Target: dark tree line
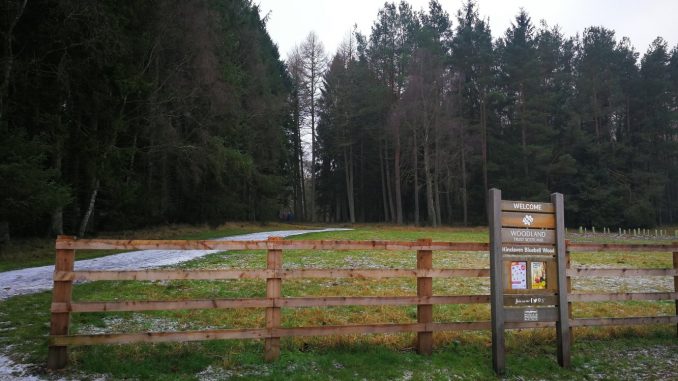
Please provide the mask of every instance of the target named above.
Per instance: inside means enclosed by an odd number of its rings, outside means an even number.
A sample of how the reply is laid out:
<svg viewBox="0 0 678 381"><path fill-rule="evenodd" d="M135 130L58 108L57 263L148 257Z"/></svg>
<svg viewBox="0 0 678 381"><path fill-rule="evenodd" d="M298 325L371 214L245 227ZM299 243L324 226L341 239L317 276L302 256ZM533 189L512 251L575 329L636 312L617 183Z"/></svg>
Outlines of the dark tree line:
<svg viewBox="0 0 678 381"><path fill-rule="evenodd" d="M183 1L156 0L136 2L65 0L13 0L2 2L0 24L0 241L7 235L77 234L176 222L217 224L227 220L267 220L284 211L309 221L380 221L431 225L484 223L486 189L499 186L508 199L545 199L554 191L565 193L568 224L602 226L675 224L678 217L678 52L659 37L642 56L625 39L602 27L589 27L580 36L568 37L544 23L536 25L522 9L509 29L496 40L473 2L468 2L452 17L434 0L426 11L416 11L407 2L384 4L368 36L354 32L332 57L328 58L318 37L312 33L283 63L265 28L266 23L250 0Z"/></svg>
<svg viewBox="0 0 678 381"><path fill-rule="evenodd" d="M499 186L507 198L545 200L552 191L566 194L567 222L572 225L617 226L647 226L676 223L678 219L678 47L670 49L662 38L657 38L641 58L626 38L617 39L613 31L599 26L586 29L581 36L569 37L544 22L536 26L525 10L520 10L509 29L493 41L487 21L479 16L475 2L467 2L452 18L433 0L427 11L415 12L406 2L384 4L368 37L357 33L336 52L325 74L317 126L319 162L312 168L318 180L318 217L331 221L377 221L441 224L482 224L485 220L486 189Z"/></svg>
<svg viewBox="0 0 678 381"><path fill-rule="evenodd" d="M219 223L228 220L259 220L274 217L288 187L287 177L295 160L290 154L291 134L290 95L292 83L256 7L248 0L222 1L153 1L9 0L2 4L2 81L0 89L0 193L0 223L17 235L56 233L84 234L88 231L119 229L172 222Z"/></svg>

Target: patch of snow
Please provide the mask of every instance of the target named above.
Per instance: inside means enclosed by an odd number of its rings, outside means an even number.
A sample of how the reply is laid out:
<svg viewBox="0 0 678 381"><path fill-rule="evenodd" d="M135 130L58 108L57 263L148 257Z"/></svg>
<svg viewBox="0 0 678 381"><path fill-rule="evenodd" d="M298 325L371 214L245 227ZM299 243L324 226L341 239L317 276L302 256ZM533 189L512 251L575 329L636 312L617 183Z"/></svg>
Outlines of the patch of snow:
<svg viewBox="0 0 678 381"><path fill-rule="evenodd" d="M22 364L18 364L14 362L8 357L0 353L0 380L7 381L40 381L41 379L35 376L29 374L28 367Z"/></svg>

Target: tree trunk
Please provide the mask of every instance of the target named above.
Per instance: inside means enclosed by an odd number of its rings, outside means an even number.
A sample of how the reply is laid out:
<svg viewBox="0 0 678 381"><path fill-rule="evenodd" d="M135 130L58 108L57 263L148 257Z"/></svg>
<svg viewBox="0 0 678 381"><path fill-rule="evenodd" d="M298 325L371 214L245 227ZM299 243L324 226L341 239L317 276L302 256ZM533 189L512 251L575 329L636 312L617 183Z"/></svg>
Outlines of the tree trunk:
<svg viewBox="0 0 678 381"><path fill-rule="evenodd" d="M439 182L440 178L439 167L440 154L438 141L439 143L440 139L438 135L438 128L435 129L434 156L434 179L433 177L434 185L434 198L436 215L436 219L437 226L442 225L441 213L440 196L440 191Z"/></svg>
<svg viewBox="0 0 678 381"><path fill-rule="evenodd" d="M315 103L314 98L311 101L311 119L312 123L311 128L312 139L311 150L311 184L310 207L310 220L315 223L316 220L316 207L315 203L316 189L316 177L315 168L316 146L315 123Z"/></svg>
<svg viewBox="0 0 678 381"><path fill-rule="evenodd" d="M466 226L468 221L467 214L468 210L467 195L466 168L465 147L465 127L462 101L463 97L462 94L462 84L464 80L463 75L462 75L458 82L458 107L460 142L460 158L462 186L461 196L462 200L463 222L464 226Z"/></svg>
<svg viewBox="0 0 678 381"><path fill-rule="evenodd" d="M365 165L364 146L364 142L361 138L360 149L360 179L359 177L360 184L359 186L360 190L360 216L359 218L361 222L365 222L366 216L365 218L366 208L365 201L366 197L365 192L365 183L364 179Z"/></svg>
<svg viewBox="0 0 678 381"><path fill-rule="evenodd" d="M53 210L51 218L50 231L50 236L63 235L63 207L59 206ZM62 174L63 150L63 140L61 137L57 137L55 144L55 149L54 166L57 177L61 180ZM57 125L61 124L58 121Z"/></svg>
<svg viewBox="0 0 678 381"><path fill-rule="evenodd" d="M99 178L95 179L93 189L90 198L87 210L81 222L78 237L84 237L94 209L97 195L100 187L100 183Z"/></svg>
<svg viewBox="0 0 678 381"><path fill-rule="evenodd" d="M400 160L401 153L400 132L399 123L396 123L395 140L394 165L394 178L396 209L396 222L399 226L403 224L402 200L401 189L401 183Z"/></svg>
<svg viewBox="0 0 678 381"><path fill-rule="evenodd" d="M79 226L81 213L81 209L82 201L81 196L78 192L74 192L74 199L71 204L70 213L66 212L66 216L68 219L68 230L75 230ZM70 173L76 174L80 174L80 156L76 155L73 159L72 168L69 169Z"/></svg>
<svg viewBox="0 0 678 381"><path fill-rule="evenodd" d="M673 183L672 185L670 181L666 186L666 210L668 211L669 225L673 225L673 196L676 192L673 192Z"/></svg>
<svg viewBox="0 0 678 381"><path fill-rule="evenodd" d="M430 164L429 134L428 127L426 125L424 135L424 166L426 186L427 209L428 213L428 218L429 222L433 227L437 227L437 219L434 204L433 187Z"/></svg>
<svg viewBox="0 0 678 381"><path fill-rule="evenodd" d="M451 225L453 220L453 212L451 192L452 188L450 171L449 170L449 166L446 171L447 172L446 193L447 220L447 224Z"/></svg>
<svg viewBox="0 0 678 381"><path fill-rule="evenodd" d="M52 213L51 217L50 232L50 236L63 235L63 208L58 206Z"/></svg>
<svg viewBox="0 0 678 381"><path fill-rule="evenodd" d="M170 200L169 191L169 177L168 160L168 156L167 152L163 152L162 158L161 169L161 178L160 201L160 206L161 214L166 220L169 207L169 198Z"/></svg>
<svg viewBox="0 0 678 381"><path fill-rule="evenodd" d="M434 174L434 197L435 207L437 222L437 226L441 226L442 224L441 209L440 190L439 183L439 178L438 176Z"/></svg>
<svg viewBox="0 0 678 381"><path fill-rule="evenodd" d="M390 169L388 153L388 144L386 140L384 142L384 157L385 165L386 183L386 187L388 198L388 202L391 219L391 222L395 222L395 209L394 205L393 198L392 184L390 174Z"/></svg>
<svg viewBox="0 0 678 381"><path fill-rule="evenodd" d="M593 90L592 99L593 107L595 134L596 138L596 142L599 142L600 136L600 128L599 124L598 111L597 92L596 88L594 85Z"/></svg>
<svg viewBox="0 0 678 381"><path fill-rule="evenodd" d="M23 15L25 9L27 4L27 0L23 0L19 5L16 14L10 23L6 31L2 31L5 37L3 57L4 59L3 78L0 84L0 120L5 117L5 101L8 95L10 79L11 79L14 61L13 48L13 31L16 26ZM8 13L5 18L9 18ZM7 11L9 10L5 9L3 10Z"/></svg>
<svg viewBox="0 0 678 381"><path fill-rule="evenodd" d="M305 185L304 176L303 151L301 141L301 131L300 112L298 102L296 100L294 120L295 118L294 144L295 148L296 176L297 177L295 186L298 190L295 201L295 210L296 218L304 220L306 211L305 202ZM296 92L294 97L297 97Z"/></svg>
<svg viewBox="0 0 678 381"><path fill-rule="evenodd" d="M304 170L303 155L303 150L301 144L301 138L299 134L299 168L300 174L301 204L301 214L300 218L303 220L307 220L307 207L305 174Z"/></svg>
<svg viewBox="0 0 678 381"><path fill-rule="evenodd" d="M10 231L9 222L7 221L0 221L0 245L1 245L10 241Z"/></svg>
<svg viewBox="0 0 678 381"><path fill-rule="evenodd" d="M489 190L488 183L488 141L487 122L486 105L485 96L483 93L481 96L480 111L481 134L482 156L482 160L483 182L484 187L483 189L485 192ZM483 197L485 210L487 208L486 201L487 203L486 197Z"/></svg>
<svg viewBox="0 0 678 381"><path fill-rule="evenodd" d="M384 167L382 151L382 145L380 139L379 146L379 152L380 170L381 180L382 196L384 215L384 221L386 222L390 221L389 214L387 197L386 190L386 180L384 172Z"/></svg>
<svg viewBox="0 0 678 381"><path fill-rule="evenodd" d="M125 177L125 184L129 185L129 183L131 179L131 174L134 173L134 168L136 156L137 148L138 133L135 133L133 137L132 149L131 152L130 159L128 167L129 167L128 172Z"/></svg>
<svg viewBox="0 0 678 381"><path fill-rule="evenodd" d="M413 131L413 156L414 178L414 221L416 227L420 224L420 212L419 199L418 168L418 150L417 133L416 128Z"/></svg>
<svg viewBox="0 0 678 381"><path fill-rule="evenodd" d="M347 198L349 219L352 224L355 223L354 191L354 182L352 151L352 147L344 147L343 151L345 170L345 177Z"/></svg>
<svg viewBox="0 0 678 381"><path fill-rule="evenodd" d="M461 148L460 152L461 156L462 194L463 220L464 227L468 225L468 207L467 186L466 169L465 146L465 142L464 125L462 121L460 132L460 138Z"/></svg>

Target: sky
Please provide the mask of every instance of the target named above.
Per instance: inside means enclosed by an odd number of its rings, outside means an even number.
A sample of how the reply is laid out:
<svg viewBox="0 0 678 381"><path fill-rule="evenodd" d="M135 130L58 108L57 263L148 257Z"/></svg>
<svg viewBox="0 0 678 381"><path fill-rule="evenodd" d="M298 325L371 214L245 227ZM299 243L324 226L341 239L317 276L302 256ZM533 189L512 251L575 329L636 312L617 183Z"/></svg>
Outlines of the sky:
<svg viewBox="0 0 678 381"><path fill-rule="evenodd" d="M525 8L536 26L543 19L551 26L558 25L565 36L573 36L590 26L603 26L616 31L617 41L624 37L629 37L633 46L642 55L657 36L663 37L672 49L678 42L678 0L477 0L480 17L489 19L493 37L503 36L521 7ZM363 34L368 35L377 15L386 0L253 0L260 8L262 16L268 15L267 28L274 42L278 45L283 60L294 46L302 41L310 31L315 31L325 46L328 55L332 55L355 23ZM465 0L439 0L443 7L450 15L455 26L454 16ZM429 0L407 0L415 10L427 9Z"/></svg>

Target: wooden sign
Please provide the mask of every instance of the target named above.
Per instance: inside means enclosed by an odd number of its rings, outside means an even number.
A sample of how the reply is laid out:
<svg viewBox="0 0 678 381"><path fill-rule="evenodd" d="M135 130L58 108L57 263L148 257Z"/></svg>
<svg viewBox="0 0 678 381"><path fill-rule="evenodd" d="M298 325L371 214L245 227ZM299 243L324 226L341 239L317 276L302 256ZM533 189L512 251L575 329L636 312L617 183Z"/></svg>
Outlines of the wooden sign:
<svg viewBox="0 0 678 381"><path fill-rule="evenodd" d="M508 295L504 295L503 300L505 306L538 306L557 305L557 295L551 293L549 294L528 294Z"/></svg>
<svg viewBox="0 0 678 381"><path fill-rule="evenodd" d="M507 308L505 314L505 322L554 322L558 320L558 309L555 307L529 307L525 308Z"/></svg>
<svg viewBox="0 0 678 381"><path fill-rule="evenodd" d="M502 226L507 227L530 228L547 228L551 229L555 228L555 215L553 214L532 213L518 212L502 212Z"/></svg>
<svg viewBox="0 0 678 381"><path fill-rule="evenodd" d="M504 294L521 294L536 292L543 292L547 290L555 291L557 288L557 280L555 275L557 272L557 265L555 260L546 261L542 258L537 258L531 257L527 258L511 257L508 258L504 257Z"/></svg>
<svg viewBox="0 0 678 381"><path fill-rule="evenodd" d="M554 246L529 246L507 245L502 245L501 250L502 254L507 255L542 255L551 257L555 255L556 251Z"/></svg>
<svg viewBox="0 0 678 381"><path fill-rule="evenodd" d="M558 193L551 194L551 203L544 203L525 201L501 201L501 190L491 189L489 193L489 205L491 292L492 345L493 367L496 373L503 374L505 369L505 343L504 334L505 322L556 322L556 327L558 363L565 368L570 366L570 348L568 307L565 270L565 240L563 196Z"/></svg>
<svg viewBox="0 0 678 381"><path fill-rule="evenodd" d="M507 245L506 244L501 247L501 253L507 255L515 254L516 255L524 254L531 255L545 255L552 256L556 254L556 250L555 246L529 246Z"/></svg>
<svg viewBox="0 0 678 381"><path fill-rule="evenodd" d="M535 213L554 213L554 207L552 203L543 203L520 201L501 201L501 210L504 211L532 212Z"/></svg>
<svg viewBox="0 0 678 381"><path fill-rule="evenodd" d="M506 228L501 228L501 241L507 243L536 244L554 244L556 239L555 230L528 229Z"/></svg>

